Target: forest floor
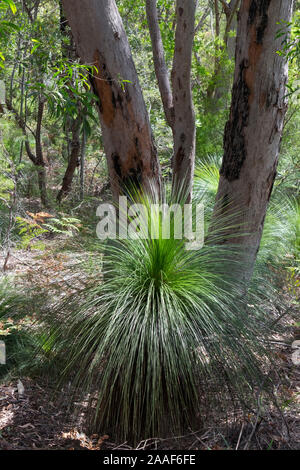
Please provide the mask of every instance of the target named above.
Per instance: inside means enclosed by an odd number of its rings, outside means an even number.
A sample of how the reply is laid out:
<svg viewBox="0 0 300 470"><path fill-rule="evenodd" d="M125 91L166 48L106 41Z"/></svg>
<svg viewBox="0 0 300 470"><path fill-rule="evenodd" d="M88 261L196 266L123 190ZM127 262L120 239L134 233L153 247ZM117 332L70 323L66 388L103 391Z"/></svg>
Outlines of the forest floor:
<svg viewBox="0 0 300 470"><path fill-rule="evenodd" d="M299 328L294 327L295 319L294 308L281 319L281 334L274 339L274 347L271 353L276 361L276 374L275 387L277 404L259 404L257 408L246 413L241 409L237 409L225 419L218 409L214 410L214 416L199 424L199 430L188 429L184 436L156 437L141 442L133 448L142 450L159 449L198 450L245 449L300 449L300 420L299 416L300 394L300 371L292 361L292 341L300 339ZM73 403L73 411L70 410L71 397L67 389L58 392L52 377L30 377L25 374L13 377L0 385L0 450L39 449L96 450L133 449L128 442L115 442L114 435L90 435L84 424L84 404L80 402ZM92 253L81 251L64 250L65 239L61 239L49 240L45 251L12 250L7 267L7 274L12 275L23 288L31 287L47 289L49 298L70 294L86 282L78 265L80 259L87 259ZM0 265L4 264L4 256L0 257ZM283 295L288 296L288 289L284 289ZM25 390L20 389L19 379Z"/></svg>

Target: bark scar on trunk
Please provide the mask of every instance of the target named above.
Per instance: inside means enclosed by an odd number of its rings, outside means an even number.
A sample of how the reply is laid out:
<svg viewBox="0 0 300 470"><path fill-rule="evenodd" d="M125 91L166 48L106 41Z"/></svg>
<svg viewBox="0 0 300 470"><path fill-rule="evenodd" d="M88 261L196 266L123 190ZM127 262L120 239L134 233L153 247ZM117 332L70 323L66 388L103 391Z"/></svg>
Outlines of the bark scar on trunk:
<svg viewBox="0 0 300 470"><path fill-rule="evenodd" d="M250 105L254 98L254 88L256 68L262 52L262 47L264 34L268 24L268 9L270 5L270 0L252 0L249 9L248 26L250 29L250 42L248 54L249 66L246 73L246 79L250 92ZM262 107L266 102L266 98L262 95L260 101Z"/></svg>
<svg viewBox="0 0 300 470"><path fill-rule="evenodd" d="M256 68L261 54L262 52L262 47L261 45L256 43L253 39L251 39L251 43L249 47L248 58L248 64L247 68L245 72L245 79L247 83L247 85L249 89L249 103L250 105L253 101L254 97L254 86L256 78L255 76L256 72ZM255 34L255 30L253 30L254 35Z"/></svg>
<svg viewBox="0 0 300 470"><path fill-rule="evenodd" d="M271 1L272 0L252 0L250 5L249 12L248 25L252 25L256 22L256 40L257 44L262 44L264 36L264 34L268 24L268 11Z"/></svg>
<svg viewBox="0 0 300 470"><path fill-rule="evenodd" d="M272 192L273 188L277 173L277 160L276 160L270 173L268 177L266 182L267 190L267 202L269 202Z"/></svg>
<svg viewBox="0 0 300 470"><path fill-rule="evenodd" d="M133 186L137 189L145 183L145 178L151 179L153 173L158 174L158 170L155 166L155 149L153 141L151 144L152 152L150 158L146 160L143 157L145 149L149 147L149 137L146 126L140 127L136 125L136 129L133 130L132 143L128 148L125 154L119 154L116 152L112 153L111 158L114 171L118 180L119 185L125 192Z"/></svg>
<svg viewBox="0 0 300 470"><path fill-rule="evenodd" d="M94 65L97 69L94 73L93 83L96 93L99 98L99 110L102 115L104 123L108 126L110 126L114 120L116 108L116 101L115 96L113 90L113 81L106 66L104 59L97 49L94 54Z"/></svg>
<svg viewBox="0 0 300 470"><path fill-rule="evenodd" d="M248 124L250 107L255 97L256 72L263 49L262 45L265 31L268 24L268 11L270 4L270 0L249 0L243 5L249 9L248 26L250 39L247 57L243 59L240 65L240 73L233 87L232 102L236 104L231 108L230 117L225 129L224 148L224 156L220 174L224 176L228 181L233 181L239 178L240 172L246 157L245 132L245 128ZM260 97L259 104L262 106L269 104L267 95L264 92Z"/></svg>
<svg viewBox="0 0 300 470"><path fill-rule="evenodd" d="M179 173L183 162L185 158L185 154L183 146L180 146L176 154L175 160L174 158L173 161L175 164L173 169L174 173ZM182 142L182 139L181 140Z"/></svg>
<svg viewBox="0 0 300 470"><path fill-rule="evenodd" d="M249 114L249 102L250 90L245 77L248 66L248 62L244 59L240 65L240 71L238 79L233 86L232 103L229 120L226 125L224 137L224 155L220 174L225 177L229 182L239 178L240 172L246 157L245 132L244 133L245 128L248 124Z"/></svg>

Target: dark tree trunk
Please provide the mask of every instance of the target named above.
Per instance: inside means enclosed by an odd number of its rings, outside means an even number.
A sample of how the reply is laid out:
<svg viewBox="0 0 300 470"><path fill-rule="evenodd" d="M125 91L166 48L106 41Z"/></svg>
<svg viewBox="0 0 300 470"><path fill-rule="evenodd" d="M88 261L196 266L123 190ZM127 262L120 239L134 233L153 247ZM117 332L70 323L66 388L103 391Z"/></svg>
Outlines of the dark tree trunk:
<svg viewBox="0 0 300 470"><path fill-rule="evenodd" d="M47 206L48 202L47 200L46 177L45 163L43 155L42 145L41 138L41 130L43 115L44 114L45 100L42 96L41 98L40 96L38 106L37 120L36 133L36 159L35 157L36 163L39 189L40 193L41 201L44 206Z"/></svg>
<svg viewBox="0 0 300 470"><path fill-rule="evenodd" d="M222 104L220 100L227 95L230 85L230 81L227 77L222 77L222 64L219 56L220 52L224 53L226 49L229 56L232 60L234 58L236 42L236 38L229 37L229 32L233 30L236 31L237 25L237 13L241 0L232 0L227 4L225 0L219 0L222 3L226 18L225 30L223 38L223 45L217 44L216 47L216 54L213 77L207 91L207 95L208 101L207 106L207 111L214 113L219 111ZM220 32L220 15L218 0L215 1L215 12L216 22L215 26L216 38L220 40L221 39Z"/></svg>
<svg viewBox="0 0 300 470"><path fill-rule="evenodd" d="M186 2L182 0L176 0L176 23L175 46L171 79L171 84L169 78L169 72L165 62L164 50L159 25L157 9L157 0L146 0L146 11L152 46L154 65L167 123L172 129L174 145L174 153L172 162L173 178L172 187L174 195L183 194L189 201L191 197L194 171L195 149L195 122L191 86L191 65L192 51L195 29L195 11L197 2L193 0Z"/></svg>
<svg viewBox="0 0 300 470"><path fill-rule="evenodd" d="M87 130L83 129L82 136L81 145L80 164L80 199L83 200L84 196L84 183L85 161L86 141L86 131Z"/></svg>
<svg viewBox="0 0 300 470"><path fill-rule="evenodd" d="M63 0L63 5L66 16L71 27L78 54L84 63L96 66L91 81L95 93L99 99L99 113L112 190L115 198L131 184L148 188L155 186L158 192L161 187L160 166L147 112L131 53L130 48L116 4L114 0Z"/></svg>
<svg viewBox="0 0 300 470"><path fill-rule="evenodd" d="M225 128L224 143L224 153L220 176L214 222L223 210L234 212L236 228L230 230L234 238L224 240L225 243L237 243L243 248L247 265L245 269L245 280L251 276L261 238L267 206L270 198L275 178L285 113L287 108L286 89L288 66L284 57L276 53L281 47L281 40L276 38L279 21L291 21L293 0L243 0L240 8L237 39L235 71L230 116Z"/></svg>
<svg viewBox="0 0 300 470"><path fill-rule="evenodd" d="M187 2L184 0L177 0L176 8L177 20L175 39L175 47L172 74L172 81L174 112L174 124L173 128L174 148L174 153L172 165L173 173L173 179L172 184L173 194L177 194L183 190L187 197L187 201L191 199L193 182L195 158L195 119L191 86L191 73L192 51L194 38L195 24L195 13L197 2L194 0Z"/></svg>
<svg viewBox="0 0 300 470"><path fill-rule="evenodd" d="M62 198L70 192L74 175L74 173L80 162L80 151L81 147L80 138L80 117L76 118L78 119L73 120L72 125L72 130L71 128L72 133L71 148L70 156L68 164L63 180L62 186L57 196L57 201L61 202Z"/></svg>
<svg viewBox="0 0 300 470"><path fill-rule="evenodd" d="M237 14L240 3L241 0L231 0L229 4L229 10L226 15L226 27L224 37L224 41L227 48L228 55L230 59L234 59L235 53L236 41L236 37L230 37L228 32L232 31L236 33L237 29Z"/></svg>
<svg viewBox="0 0 300 470"><path fill-rule="evenodd" d="M41 202L46 207L48 203L47 199L46 178L46 174L45 163L43 155L42 144L41 140L42 122L45 104L45 101L43 97L39 97L37 115L37 119L36 130L34 134L35 138L35 153L32 151L28 137L27 132L27 128L26 123L23 118L15 108L14 108L10 99L6 98L6 106L8 110L14 114L15 120L22 132L25 138L25 147L27 154L29 158L35 166L37 173Z"/></svg>
<svg viewBox="0 0 300 470"><path fill-rule="evenodd" d="M62 186L57 195L57 201L60 203L63 197L67 195L71 190L74 174L76 169L79 165L80 145L81 147L80 136L80 125L82 117L82 109L81 102L77 99L77 117L69 116L68 117L65 127L65 131L68 143L67 147L68 151L68 164L63 179ZM64 37L68 38L69 42L67 45L62 39L61 49L63 58L69 62L73 62L78 58L72 36L70 32L67 28L68 24L67 20L64 15L62 3L60 0L59 4L60 8L60 29L63 40ZM70 78L70 88L68 92L71 100L75 101L74 95L71 89L75 85ZM69 141L69 133L71 130L72 136L71 141Z"/></svg>

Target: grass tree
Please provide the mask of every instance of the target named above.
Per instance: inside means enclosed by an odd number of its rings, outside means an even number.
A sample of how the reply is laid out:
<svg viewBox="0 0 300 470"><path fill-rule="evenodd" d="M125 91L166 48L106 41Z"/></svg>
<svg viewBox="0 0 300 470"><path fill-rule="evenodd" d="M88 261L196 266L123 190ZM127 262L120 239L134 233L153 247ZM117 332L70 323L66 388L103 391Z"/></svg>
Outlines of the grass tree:
<svg viewBox="0 0 300 470"><path fill-rule="evenodd" d="M101 256L97 257L93 266L104 280L97 282L58 305L57 315L50 315L50 336L45 343L52 343L52 359L59 367L61 380L71 380L75 390L89 398L88 413L92 430L111 433L121 439L138 440L172 432L180 432L190 426L198 426L210 405L220 403L227 394L239 403L245 401L249 404L255 396L256 387L269 385L268 375L270 364L264 342L267 338L269 321L263 309L249 307L237 296L242 286L236 282L237 274L243 267L233 260L233 251L220 244L210 244L197 251L186 250L184 240L163 237L164 219L151 211L152 199L146 195L135 199L142 202L156 230L152 236L122 240L106 248L105 268L101 271ZM257 305L257 290L254 284L247 297L248 303ZM260 278L260 288L265 290L266 286Z"/></svg>
<svg viewBox="0 0 300 470"><path fill-rule="evenodd" d="M228 392L242 401L256 390L268 384L269 365L265 348L270 322L258 305L259 296L266 290L262 275L250 279L261 236L267 204L275 177L281 133L286 104L285 91L287 69L284 57L276 54L281 42L275 39L278 20L289 21L293 1L242 0L241 4L236 55L236 65L230 115L225 131L223 163L219 182L212 162L207 172L203 167L200 172L210 185L208 195L200 188L201 195L211 199L218 185L216 207L209 206L210 213L206 220L213 219L204 249L193 251L186 250L184 241L172 236L165 240L161 235L161 216L154 221L159 236L121 240L106 248L104 268L99 270L99 281L59 306L59 324L50 325L54 359L60 364L61 376L71 378L76 388L88 393L94 426L105 431L113 428L121 438L145 438L170 428L175 430L190 424L201 415L203 400ZM124 28L114 0L62 0L79 54L84 62L95 67L91 82L99 100L99 112L113 193L115 197L130 183L146 189L154 187L157 199L138 191L134 198L149 208L151 203L162 197L159 163L153 140L148 116ZM180 188L190 195L193 170L194 126L189 77L196 2L180 2L176 3L177 26L172 80L170 85L164 60L155 2L146 2L157 77L167 121L173 129L174 143L173 182L177 175ZM246 248L248 258L241 261L237 254ZM173 202L181 198L173 192ZM182 68L178 62L184 53Z"/></svg>

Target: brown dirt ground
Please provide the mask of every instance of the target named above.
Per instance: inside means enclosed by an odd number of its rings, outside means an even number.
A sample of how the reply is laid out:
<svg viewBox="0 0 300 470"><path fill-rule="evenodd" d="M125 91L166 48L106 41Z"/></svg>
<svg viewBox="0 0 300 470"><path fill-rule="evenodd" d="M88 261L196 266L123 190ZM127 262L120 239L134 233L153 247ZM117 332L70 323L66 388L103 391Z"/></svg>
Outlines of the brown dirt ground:
<svg viewBox="0 0 300 470"><path fill-rule="evenodd" d="M188 430L184 436L172 436L164 439L157 437L140 442L135 448L140 449L204 450L239 449L287 449L300 450L300 369L293 364L291 357L292 353L291 345L294 339L300 339L290 327L294 320L285 317L283 321L284 336L275 342L273 354L277 362L276 375L277 379L276 394L279 406L267 406L259 416L255 411L246 415L241 410L225 421L215 410L216 416L202 424L200 430ZM24 393L19 395L17 385L18 377L9 383L0 385L0 450L50 449L57 450L92 450L133 449L127 442L115 443L114 436L89 434L85 430L80 414L69 412L70 397L65 390L61 395L54 391L54 385L50 379L41 378L35 379L24 376L20 377L24 388ZM62 289L72 291L79 281L72 259L69 255L35 254L19 251L9 260L9 271L21 277L23 284L35 282L55 290L58 284ZM69 262L69 270L62 270ZM55 287L51 282L55 278Z"/></svg>

